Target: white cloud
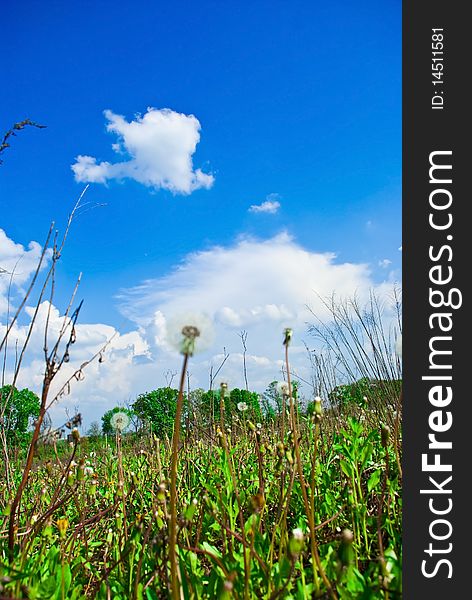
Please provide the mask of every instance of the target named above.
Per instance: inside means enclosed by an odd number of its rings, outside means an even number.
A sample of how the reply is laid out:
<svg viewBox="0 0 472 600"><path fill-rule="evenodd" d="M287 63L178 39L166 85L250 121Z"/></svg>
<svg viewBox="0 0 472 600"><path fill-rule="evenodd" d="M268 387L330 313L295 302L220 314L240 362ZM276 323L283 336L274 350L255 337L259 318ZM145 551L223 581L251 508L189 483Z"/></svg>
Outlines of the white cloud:
<svg viewBox="0 0 472 600"><path fill-rule="evenodd" d="M111 163L106 161L98 162L96 158L86 155L78 155L72 167L76 181L81 182L105 183L113 179L120 180L128 178L155 189L165 189L177 194L188 194L200 188L210 188L214 182L213 175L205 173L200 169L194 169L192 158L200 139L200 123L195 116L176 112L169 109L148 108L146 113L129 122L123 116L113 113L110 109L104 112L107 122L107 131L118 135L118 141L112 144L113 151L119 155L129 155L129 160Z"/></svg>
<svg viewBox="0 0 472 600"><path fill-rule="evenodd" d="M41 253L41 245L34 241L30 242L26 250L23 245L16 243L7 236L4 230L0 229L0 316L6 313L8 309L8 295L10 290L10 310L11 313L14 305L16 295L22 291L22 287L29 279L32 274L36 269ZM48 251L46 259L51 255Z"/></svg>
<svg viewBox="0 0 472 600"><path fill-rule="evenodd" d="M307 303L321 319L327 316L327 310L317 295L329 296L334 292L340 297L347 297L357 293L361 299L373 285L367 264L337 263L335 254L311 252L301 246L287 234L283 233L269 240L241 239L232 246L216 247L190 254L170 273L160 278L145 281L140 285L120 293L121 311L136 324L144 334L157 359L177 371L181 359L170 353L165 342L165 323L171 314L189 309L205 312L214 319L216 332L214 345L206 355L196 357L191 361L192 385L207 385L210 365L218 366L222 360L221 351L224 346L230 355L221 372L219 380L227 380L233 386L244 386L242 348L239 334L244 328L248 333L248 349L247 364L249 385L262 391L270 381L281 377L283 353L283 329L288 326L294 328L294 346L291 350L298 374L308 376L308 364L302 340L312 341L307 334L307 324L315 320L307 307ZM297 344L301 350L295 353Z"/></svg>
<svg viewBox="0 0 472 600"><path fill-rule="evenodd" d="M281 206L281 205L278 199L280 195L273 193L267 196L265 201L260 204L256 205L251 205L248 210L248 212L255 213L260 213L273 214L277 213Z"/></svg>
<svg viewBox="0 0 472 600"><path fill-rule="evenodd" d="M388 268L392 263L393 262L389 259L381 259L383 260L379 260L378 265L382 268Z"/></svg>

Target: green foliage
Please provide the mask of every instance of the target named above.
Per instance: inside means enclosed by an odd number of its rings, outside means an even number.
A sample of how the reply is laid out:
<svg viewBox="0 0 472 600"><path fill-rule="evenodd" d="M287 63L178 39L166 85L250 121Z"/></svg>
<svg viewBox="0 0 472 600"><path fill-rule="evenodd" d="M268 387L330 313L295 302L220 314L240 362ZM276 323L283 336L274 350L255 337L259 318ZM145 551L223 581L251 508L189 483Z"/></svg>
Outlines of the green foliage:
<svg viewBox="0 0 472 600"><path fill-rule="evenodd" d="M401 380L375 380L364 377L351 384L340 385L335 387L330 393L328 397L329 403L338 408L342 408L351 405L356 405L363 408L367 407L380 398L386 398L392 396L398 396L401 389Z"/></svg>
<svg viewBox="0 0 472 600"><path fill-rule="evenodd" d="M7 440L9 444L13 444L24 445L29 440L28 429L32 420L38 417L40 409L40 401L37 395L33 392L26 388L20 390L10 385L5 385L0 390L0 413L3 412L3 424Z"/></svg>
<svg viewBox="0 0 472 600"><path fill-rule="evenodd" d="M127 414L131 421L136 415L134 411L127 408L117 406L112 409L108 410L102 417L102 432L107 435L115 434L115 432L111 425L111 420L113 415L118 412L122 412ZM91 435L97 435L96 434Z"/></svg>
<svg viewBox="0 0 472 600"><path fill-rule="evenodd" d="M0 591L3 596L38 598L156 599L168 597L168 492L160 486L170 457L168 444L156 444L152 435L122 439L123 484L120 488L120 468L114 439L98 439L76 448L77 468L71 470L60 496L64 501L54 514L45 519L67 458L37 461L24 496L18 526L22 532L35 516L38 527L19 550L12 561L0 560ZM329 597L324 582L315 576L301 491L290 448L290 437L279 453L280 431L271 424L254 433L249 427L227 436L228 451L219 443L189 440L181 451L177 503L179 518L179 559L184 598L207 600L214 598L274 598L300 600ZM386 600L401 597L401 478L395 458L395 441L391 435L387 447L382 446L379 428L363 419L337 417L330 422L323 417L321 438L311 420L301 417L300 451L306 477L318 492L313 497L320 563L339 600ZM0 481L0 523L5 530L11 497L5 483ZM66 517L69 526L61 539L57 519ZM78 479L82 460L94 473ZM297 528L306 536L298 545L294 543L292 531ZM227 399L230 405L250 399L244 393ZM0 557L7 557L7 539L0 539ZM260 468L264 486L263 501L258 501ZM384 567L379 560L379 530L382 534ZM249 553L241 540L244 534L252 546ZM286 510L277 512L282 500L287 499ZM87 544L77 532L86 532ZM74 452L67 444L63 452ZM22 471L16 462L13 471ZM263 453L259 455L255 439Z"/></svg>
<svg viewBox="0 0 472 600"><path fill-rule="evenodd" d="M143 423L148 423L153 432L159 437L166 435L170 437L172 434L176 410L177 399L179 394L178 390L168 387L163 388L159 388L150 392L140 394L132 405L133 410Z"/></svg>
<svg viewBox="0 0 472 600"><path fill-rule="evenodd" d="M261 408L259 402L259 395L255 392L235 388L230 391L229 404L231 413L233 414L238 412L238 403L245 403L249 409L245 413L249 418L257 421L261 421L262 415Z"/></svg>
<svg viewBox="0 0 472 600"><path fill-rule="evenodd" d="M224 416L226 425L231 426L235 416L241 417L242 413L238 408L238 403L246 403L247 409L243 414L248 418L257 421L261 421L262 415L261 408L259 402L259 395L255 392L234 388L224 398ZM220 402L221 394L219 390L210 390L202 394L200 398L199 413L199 417L206 425L214 421L219 422L220 416Z"/></svg>

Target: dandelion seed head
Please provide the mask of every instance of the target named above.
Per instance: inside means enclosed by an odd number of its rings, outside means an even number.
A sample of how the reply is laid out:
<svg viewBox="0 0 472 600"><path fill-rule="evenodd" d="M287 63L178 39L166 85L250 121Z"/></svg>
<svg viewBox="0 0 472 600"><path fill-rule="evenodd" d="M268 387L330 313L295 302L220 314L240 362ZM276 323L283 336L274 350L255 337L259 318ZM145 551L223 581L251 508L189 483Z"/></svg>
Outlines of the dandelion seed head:
<svg viewBox="0 0 472 600"><path fill-rule="evenodd" d="M130 422L130 418L128 414L122 411L118 411L113 414L110 420L110 424L113 429L118 432L122 432L129 426Z"/></svg>
<svg viewBox="0 0 472 600"><path fill-rule="evenodd" d="M289 384L285 381L281 381L277 383L277 393L282 396L289 396L290 392Z"/></svg>
<svg viewBox="0 0 472 600"><path fill-rule="evenodd" d="M238 410L241 412L247 411L248 407L247 403L243 402L239 402L237 405Z"/></svg>
<svg viewBox="0 0 472 600"><path fill-rule="evenodd" d="M183 354L192 355L205 350L213 343L213 325L211 320L207 315L196 313L186 313L170 318L166 324L166 340L174 349Z"/></svg>

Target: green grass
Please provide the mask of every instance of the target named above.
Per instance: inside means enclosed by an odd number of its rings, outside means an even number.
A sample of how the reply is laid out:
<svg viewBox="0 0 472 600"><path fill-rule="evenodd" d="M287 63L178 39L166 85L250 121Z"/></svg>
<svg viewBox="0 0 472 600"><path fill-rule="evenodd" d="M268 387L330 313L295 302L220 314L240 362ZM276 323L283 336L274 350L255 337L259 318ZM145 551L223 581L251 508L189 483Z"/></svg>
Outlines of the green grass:
<svg viewBox="0 0 472 600"><path fill-rule="evenodd" d="M178 552L182 598L261 599L293 598L392 599L401 597L401 475L398 470L400 441L398 427L382 431L377 415L366 409L347 419L328 414L318 421L300 416L299 450L309 507L315 523L315 532L309 532L309 519L296 463L295 443L289 431L282 442L277 423L263 423L260 429L248 422L227 432L209 427L203 440L183 431L179 456L178 483ZM170 598L169 518L170 441L147 436L123 436L122 443L84 440L73 447L59 441L57 448L40 446L21 504L13 558L8 553L8 506L22 473L21 456L15 468L16 483L9 492L3 479L0 485L0 597L22 598L74 598L151 599ZM77 465L67 466L72 456Z"/></svg>

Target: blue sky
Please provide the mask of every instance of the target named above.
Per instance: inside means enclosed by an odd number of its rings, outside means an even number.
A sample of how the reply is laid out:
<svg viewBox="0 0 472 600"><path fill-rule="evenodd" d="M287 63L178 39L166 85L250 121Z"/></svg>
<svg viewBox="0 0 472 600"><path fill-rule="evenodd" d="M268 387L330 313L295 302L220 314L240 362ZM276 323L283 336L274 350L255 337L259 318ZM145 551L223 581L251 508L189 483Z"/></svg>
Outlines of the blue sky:
<svg viewBox="0 0 472 600"><path fill-rule="evenodd" d="M129 332L135 324L115 296L147 279L162 280L193 253L209 251L216 246L233 250L244 238L263 242L284 234L307 253L335 253L334 263L367 264L372 283L400 279L401 240L401 2L196 2L125 1L37 2L5 2L2 53L2 128L27 117L48 126L46 130L23 130L3 155L4 164L0 168L0 226L11 240L26 247L31 240L42 241L52 218L61 227L84 185L75 181L71 166L79 155L89 155L101 162L123 160L111 148L118 136L106 131L105 109L131 121L151 107L197 117L201 136L192 157L193 167L213 176L213 185L184 195L153 188L128 179L91 184L86 196L87 202L107 204L84 214L74 225L60 271L61 283L57 304L62 303L78 271L85 272L80 295L85 298L83 321L105 323ZM276 214L249 212L249 206L261 204L268 198L281 204Z"/></svg>

